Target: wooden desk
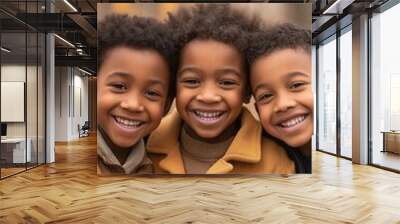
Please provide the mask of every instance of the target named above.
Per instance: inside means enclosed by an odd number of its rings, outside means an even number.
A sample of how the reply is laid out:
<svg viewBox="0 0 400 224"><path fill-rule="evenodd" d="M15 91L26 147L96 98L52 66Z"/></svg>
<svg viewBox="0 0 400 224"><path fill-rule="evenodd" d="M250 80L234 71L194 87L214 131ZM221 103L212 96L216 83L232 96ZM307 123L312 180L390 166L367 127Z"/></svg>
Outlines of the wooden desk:
<svg viewBox="0 0 400 224"><path fill-rule="evenodd" d="M385 131L380 133L383 133L383 152L390 152L400 154L400 131L393 132L391 131Z"/></svg>

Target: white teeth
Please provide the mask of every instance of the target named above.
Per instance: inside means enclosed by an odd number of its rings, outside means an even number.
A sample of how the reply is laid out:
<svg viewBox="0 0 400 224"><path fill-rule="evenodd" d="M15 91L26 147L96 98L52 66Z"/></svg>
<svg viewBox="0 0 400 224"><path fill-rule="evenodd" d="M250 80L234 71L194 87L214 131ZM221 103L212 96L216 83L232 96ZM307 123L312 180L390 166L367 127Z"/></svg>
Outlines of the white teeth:
<svg viewBox="0 0 400 224"><path fill-rule="evenodd" d="M208 112L194 111L195 114L199 117L203 119L216 119L220 117L224 112Z"/></svg>
<svg viewBox="0 0 400 224"><path fill-rule="evenodd" d="M291 127L300 123L305 119L305 116L303 115L296 117L288 121L286 121L280 124L283 127Z"/></svg>
<svg viewBox="0 0 400 224"><path fill-rule="evenodd" d="M140 126L143 122L141 121L129 120L119 117L115 117L115 118L117 122L118 123L127 127L136 127Z"/></svg>

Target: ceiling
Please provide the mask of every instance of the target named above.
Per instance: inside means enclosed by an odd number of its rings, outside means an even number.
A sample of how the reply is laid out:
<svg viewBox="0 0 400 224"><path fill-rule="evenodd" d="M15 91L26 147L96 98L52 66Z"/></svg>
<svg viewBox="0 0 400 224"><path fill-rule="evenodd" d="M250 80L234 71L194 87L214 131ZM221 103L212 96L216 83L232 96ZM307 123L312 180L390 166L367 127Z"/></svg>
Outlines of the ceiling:
<svg viewBox="0 0 400 224"><path fill-rule="evenodd" d="M124 2L166 2L162 0L127 1L99 0L47 0L47 5L45 0L38 1L14 0L0 0L0 25L2 32L2 45L13 50L8 56L10 58L17 58L27 54L30 59L30 54L34 54L37 50L36 45L36 39L31 43L33 35L28 34L25 39L25 31L32 32L55 32L60 38L55 38L56 52L56 65L72 65L85 67L94 71L97 65L96 61L97 55L96 50L97 42L96 38L97 20L97 3ZM340 2L336 5L334 0L271 0L267 1L259 0L252 0L248 1L236 1L240 2L299 3L312 3L313 24L312 29L314 40L326 34L323 34L339 20L349 15L353 15L378 6L388 0L335 0ZM73 47L61 39L67 40L70 43L74 45ZM184 0L177 0L174 2L189 2ZM29 47L25 50L25 44ZM330 13L326 13L328 8ZM2 51L2 55L6 54Z"/></svg>

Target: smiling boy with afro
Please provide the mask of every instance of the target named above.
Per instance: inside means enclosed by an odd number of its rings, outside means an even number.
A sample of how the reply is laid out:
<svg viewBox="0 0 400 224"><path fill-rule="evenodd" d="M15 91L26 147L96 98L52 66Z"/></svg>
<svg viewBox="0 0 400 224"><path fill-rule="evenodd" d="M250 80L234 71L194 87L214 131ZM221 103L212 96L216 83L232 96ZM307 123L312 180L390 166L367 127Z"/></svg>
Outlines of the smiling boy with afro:
<svg viewBox="0 0 400 224"><path fill-rule="evenodd" d="M149 138L147 147L157 172L161 173L184 174L216 174L239 173L294 173L293 163L282 148L269 139L262 140L262 129L260 124L242 104L249 102L250 95L248 87L248 65L245 58L245 53L249 45L249 33L255 32L261 25L260 19L246 14L238 9L233 8L231 4L197 4L190 7L182 7L175 13L169 15L168 25L172 28L178 51L179 61L178 65L176 89L176 110L167 116Z"/></svg>
<svg viewBox="0 0 400 224"><path fill-rule="evenodd" d="M154 19L134 16L130 17L126 15L111 15L100 22L99 27L98 39L99 71L97 83L98 89L97 102L98 108L98 144L97 153L98 157L97 170L100 175L122 174L129 175L139 173L153 173L152 163L146 154L143 138L150 134L159 124L162 118L167 112L174 96L175 76L175 47L171 31L167 26Z"/></svg>
<svg viewBox="0 0 400 224"><path fill-rule="evenodd" d="M313 131L313 108L314 102L312 90L311 61L311 32L289 23L277 24L267 29L251 34L253 40L249 48L247 57L250 64L250 82L252 89L261 123L265 132L264 134L265 138L276 138L286 150L289 156L295 163L297 173L311 173L311 139Z"/></svg>

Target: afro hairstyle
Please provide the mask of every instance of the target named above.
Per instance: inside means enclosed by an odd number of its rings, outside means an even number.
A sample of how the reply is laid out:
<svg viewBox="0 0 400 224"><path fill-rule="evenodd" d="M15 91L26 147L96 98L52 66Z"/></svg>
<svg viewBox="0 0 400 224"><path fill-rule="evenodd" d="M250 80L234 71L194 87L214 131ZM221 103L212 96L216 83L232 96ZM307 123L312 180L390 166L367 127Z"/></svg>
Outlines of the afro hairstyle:
<svg viewBox="0 0 400 224"><path fill-rule="evenodd" d="M169 66L170 76L169 95L173 97L175 93L175 77L177 64L176 53L176 48L171 30L167 25L156 20L157 19L143 17L123 15L112 15L107 17L99 23L98 30L98 47L99 69L100 69L109 51L117 47L125 47L137 49L152 49L159 53Z"/></svg>
<svg viewBox="0 0 400 224"><path fill-rule="evenodd" d="M259 57L269 55L274 52L278 50L289 49L302 49L307 53L311 53L311 32L301 28L289 23L284 23L282 24L274 25L262 30L255 32L250 35L250 39L251 39L249 48L247 52L247 60L250 65L254 63Z"/></svg>
<svg viewBox="0 0 400 224"><path fill-rule="evenodd" d="M240 53L245 58L245 54L249 44L248 34L257 30L258 30L261 23L259 17L247 15L243 12L233 8L228 4L198 4L192 7L183 7L173 14L169 14L168 23L174 33L174 38L180 55L182 49L191 41L195 39L208 40L215 40L229 45L235 47ZM246 69L248 68L246 61L244 60Z"/></svg>

